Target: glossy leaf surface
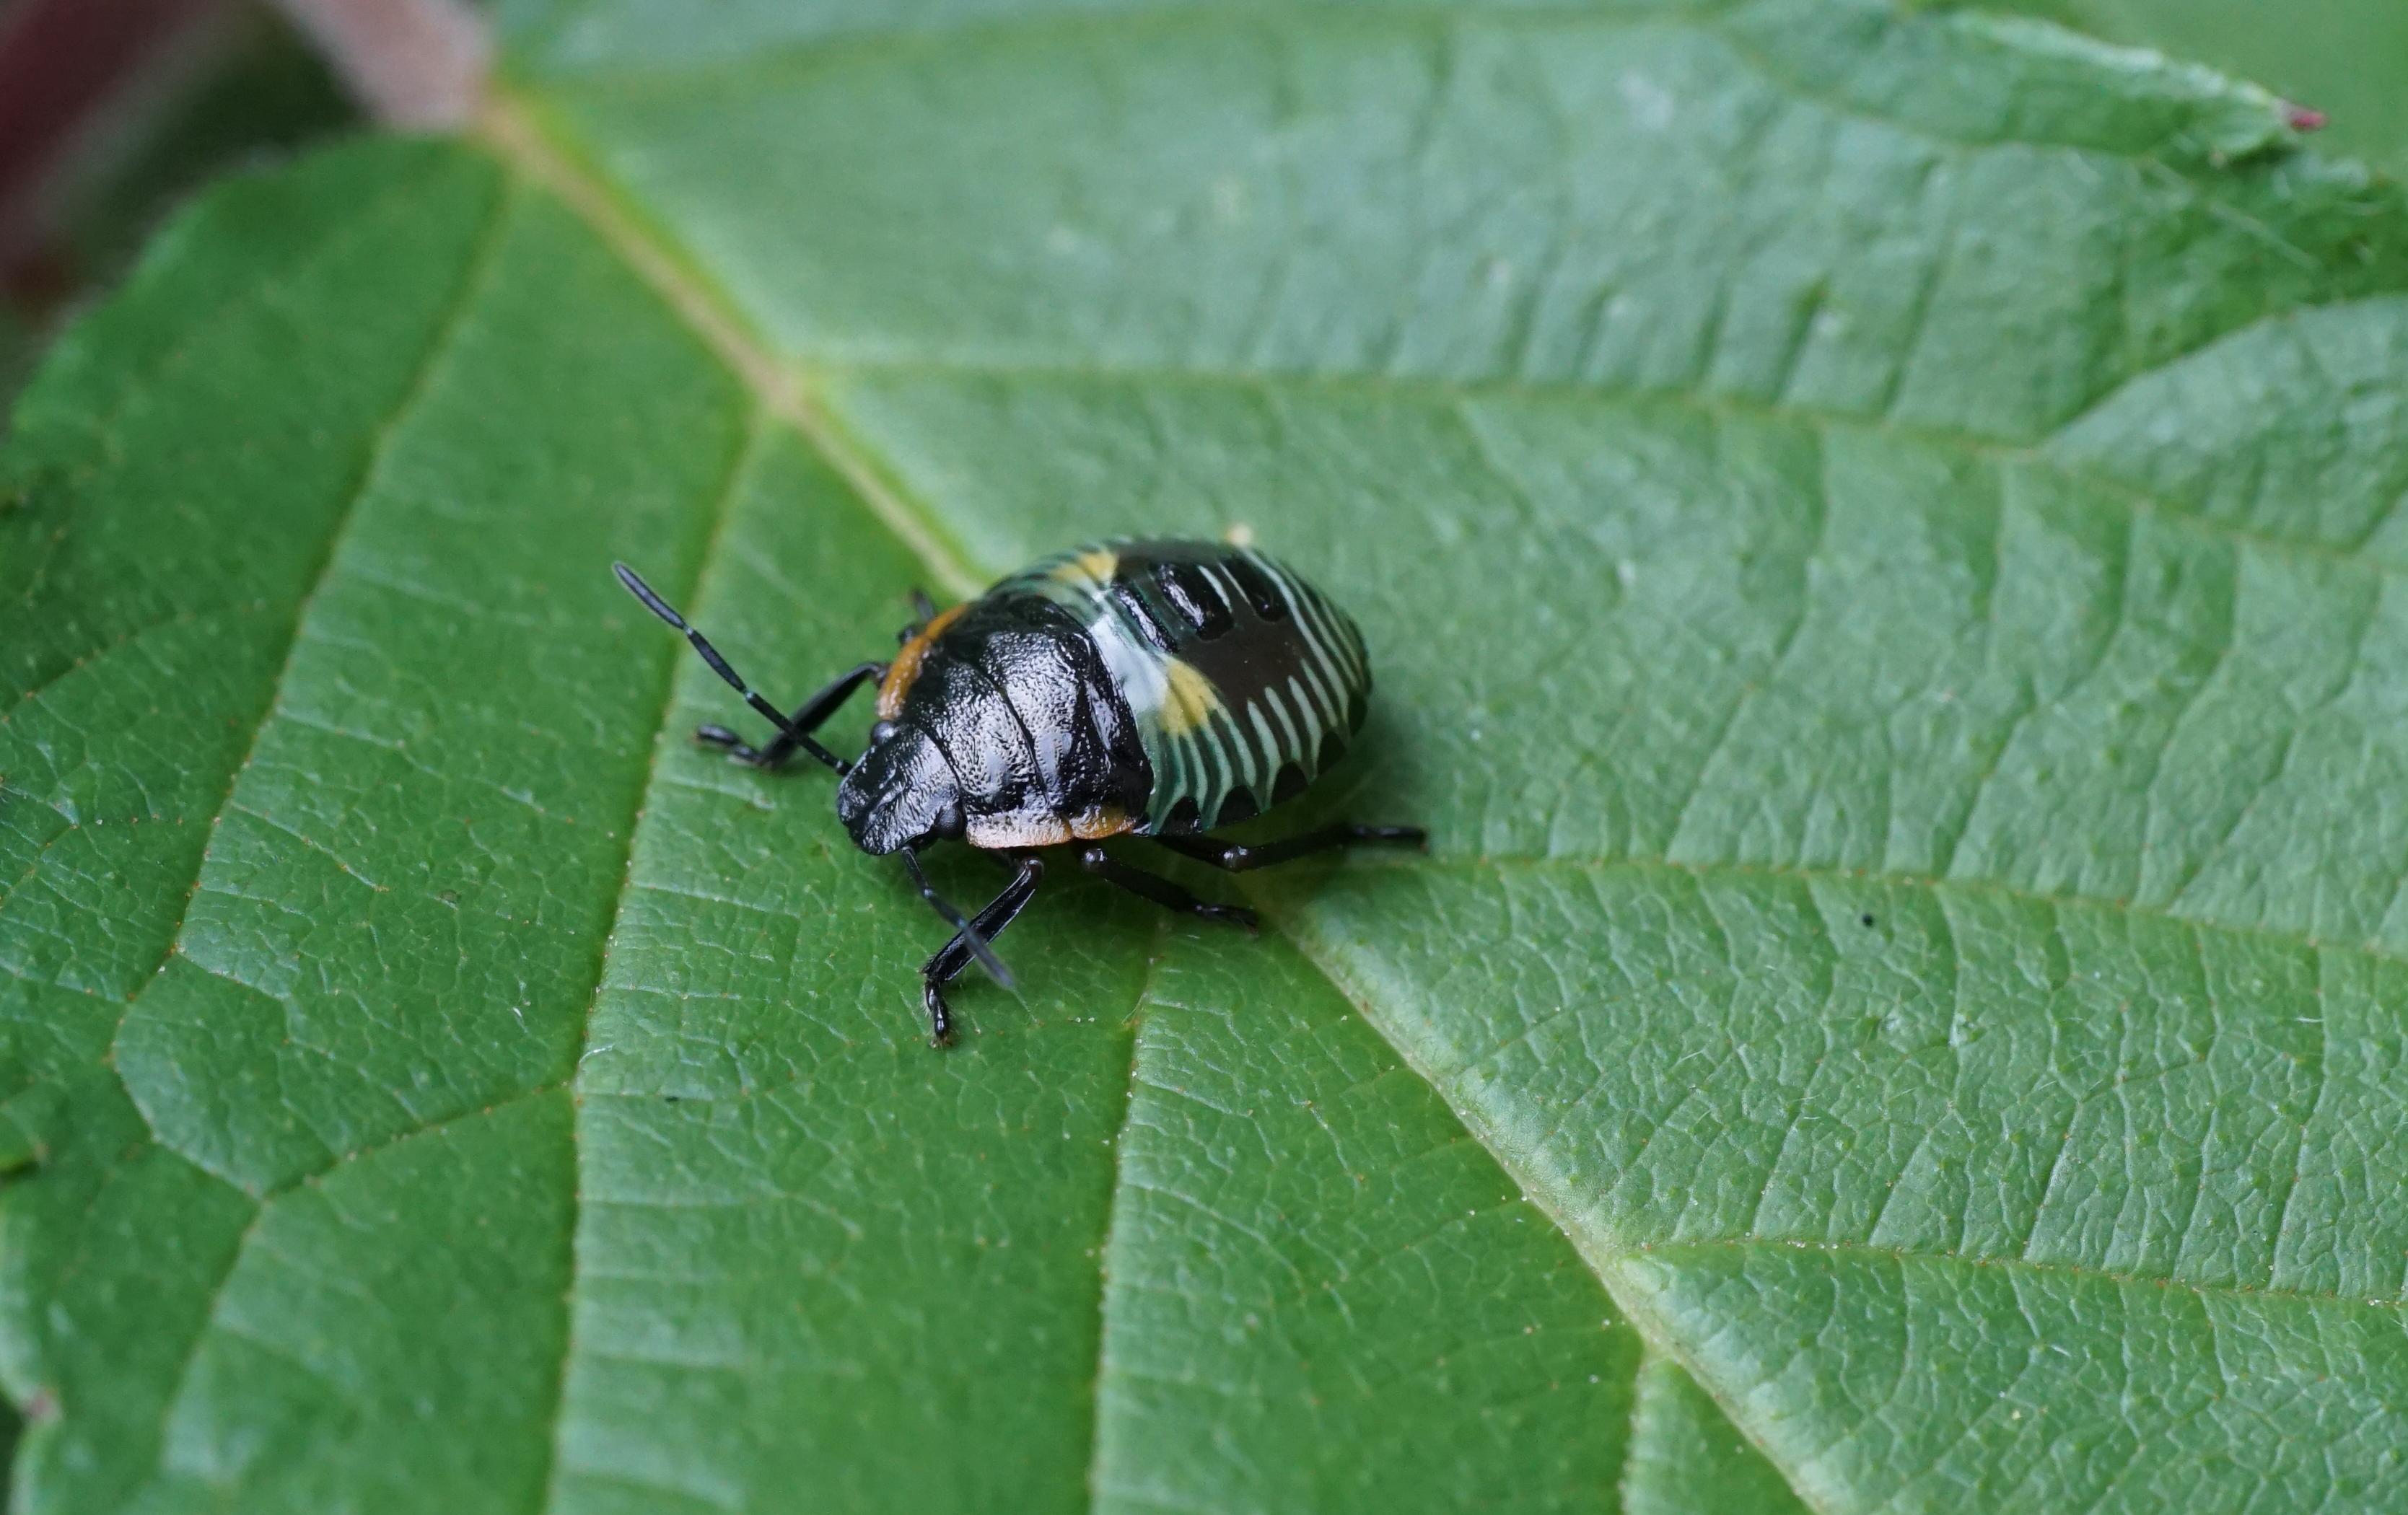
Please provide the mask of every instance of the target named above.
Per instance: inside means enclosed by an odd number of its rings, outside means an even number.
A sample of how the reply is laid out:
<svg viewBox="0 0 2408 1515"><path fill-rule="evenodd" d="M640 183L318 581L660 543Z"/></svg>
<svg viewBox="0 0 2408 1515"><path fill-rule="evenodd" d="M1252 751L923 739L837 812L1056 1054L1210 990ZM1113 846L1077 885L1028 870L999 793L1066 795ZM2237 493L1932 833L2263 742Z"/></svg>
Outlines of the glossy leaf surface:
<svg viewBox="0 0 2408 1515"><path fill-rule="evenodd" d="M0 544L0 653L18 698L0 726L0 1032L15 1182L0 1210L0 1368L33 1421L16 1479L26 1509L2330 1509L2380 1508L2403 1477L2401 1287L2408 621L2400 607L2408 223L2391 189L2296 151L2272 96L2020 22L1800 1L1721 7L757 6L694 15L631 0L506 13L510 91L479 142L366 144L217 193L55 356L18 413ZM1433 857L1363 856L1265 880L1266 938L1193 930L1057 874L1007 945L1025 989L963 988L961 1049L924 1047L913 970L941 932L892 871L849 850L821 775L731 769L683 736L733 700L606 572L636 562L765 688L790 700L884 644L915 580L952 593L1080 536L1243 527L1317 577L1364 622L1382 683L1366 750L1299 811L1427 822ZM997 876L963 858L941 879L968 897Z"/></svg>

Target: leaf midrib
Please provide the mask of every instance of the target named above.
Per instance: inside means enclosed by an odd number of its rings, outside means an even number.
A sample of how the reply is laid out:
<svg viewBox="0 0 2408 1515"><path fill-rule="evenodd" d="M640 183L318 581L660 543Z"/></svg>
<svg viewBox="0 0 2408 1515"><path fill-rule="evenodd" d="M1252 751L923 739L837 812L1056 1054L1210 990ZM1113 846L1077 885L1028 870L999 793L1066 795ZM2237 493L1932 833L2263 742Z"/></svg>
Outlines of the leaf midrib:
<svg viewBox="0 0 2408 1515"><path fill-rule="evenodd" d="M806 392L739 316L734 304L662 229L647 229L644 219L568 149L543 132L537 113L499 93L480 125L480 137L504 164L556 193L716 352L769 414L792 425L936 577L961 595L975 594L985 583L947 549L930 513L880 476L871 458L808 400ZM1672 1343L1670 1331L1642 1306L1637 1308L1587 1254L1563 1217L1534 1193L1528 1196L1584 1257L1616 1307L1650 1348L1683 1365L1738 1431L1818 1515L1825 1509L1816 1496L1801 1488L1735 1408ZM1125 1189L1116 1151L1111 1196L1096 1257L1096 1299L1103 1306L1110 1242ZM1334 991L1363 1010L1363 1005L1303 936L1285 934ZM1365 1020L1444 1104L1440 1086L1379 1019L1366 1012ZM1094 1508L1093 1472L1098 1449L1099 1404L1093 1389L1088 1402L1090 1508ZM1511 1177L1504 1153L1476 1121L1456 1110L1467 1131ZM562 1420L554 1407L552 1454L542 1508L550 1508ZM1136 1039L1133 1035L1125 1101L1134 1095ZM712 565L708 553L695 570L697 583L709 576ZM573 1249L568 1298L575 1299L578 1275ZM624 879L612 909L614 922L627 891ZM1097 1341L1099 1388L1104 1340L1099 1328ZM565 1345L562 1376L565 1386L569 1352Z"/></svg>
<svg viewBox="0 0 2408 1515"><path fill-rule="evenodd" d="M1599 1275L1613 1263L1627 1258L1710 1250L1806 1251L1960 1266L2016 1270L2121 1286L2153 1286L2202 1296L2281 1299L2396 1312L2408 1309L2408 1298L2387 1298L2281 1285L2218 1281L2025 1256L1979 1253L1852 1240L1791 1236L1756 1232L1634 1241L1602 1236L1570 1222L1542 1193L1525 1187L1526 1195L1545 1211ZM1442 1099L1445 1084L1425 1058L1389 1030L1372 996L1357 987L1312 932L1297 932L1284 912L1269 911L1292 942ZM1876 874L1852 875L1813 870L1703 867L1639 860L1637 867L1674 869L1696 876L1733 872L1814 880L1851 879L1885 883L1927 883ZM1510 1175L1518 1166L1506 1156L1512 1148L1476 1108L1457 1108L1450 1101L1448 1107ZM2098 902L1984 887L1985 891L2053 907L2091 905ZM1445 868L1467 860L1423 859L1363 865L1384 869ZM1552 860L1482 860L1471 866ZM1590 872L1595 865L1575 860L1566 865Z"/></svg>
<svg viewBox="0 0 2408 1515"><path fill-rule="evenodd" d="M911 495L878 455L818 403L821 393L840 378L879 371L875 365L792 364L780 358L698 260L593 163L549 112L498 91L477 136L507 165L557 193L714 351L770 414L792 426L945 586L967 597L992 577L972 571L936 512ZM1651 1249L1607 1246L1523 1181L1511 1151L1477 1111L1446 1099L1444 1085L1369 1000L1356 993L1321 942L1257 898L1296 948L1447 1107L1574 1248L1648 1348L1680 1365L1811 1509L1828 1509L1710 1377L1656 1308L1614 1276L1614 1263L1624 1257L1707 1242L1665 1243ZM2312 950L2336 950L2305 935L2194 920L2118 901L2042 893L1982 880L1942 879L1883 872L1829 870L1827 877L1931 888L1993 891L2053 906L2090 906L2163 917L2194 929L2262 935ZM2383 576L2408 572L2334 550L2232 528L2101 476L2094 481L2137 514L2145 508L2217 537L2332 561ZM2014 1266L2117 1284L2146 1282L2191 1293L2316 1300L2326 1296L2110 1273L2079 1265L1985 1259L1870 1247L1868 1251L1956 1265ZM1919 439L2072 472L2032 448L1932 430ZM1710 408L1721 402L1677 391L1610 391L1567 384L1564 389L1597 402L1653 403ZM1880 417L1814 416L1776 403L1750 401L1767 416L1850 426L1895 436L1909 429ZM1169 369L1164 373L1190 382L1269 387L1288 377ZM1823 872L1638 858L1630 863L1698 871L1790 872L1808 879ZM2294 306L2215 334L2202 348L2262 322L2291 319L2310 307ZM1734 1237L1721 1245L1779 1249L1796 1245L1777 1238ZM1530 859L1576 866L1612 866L1624 860ZM1103 381L1118 371L1065 367L1065 374ZM1365 385L1401 386L1423 382L1378 375ZM892 364L937 374L955 372L948 364ZM2368 947L2337 949L2403 963ZM1118 1218L1118 1182L1104 1236ZM1098 1247L1098 1294L1105 1251ZM1308 382L1346 382L1314 375Z"/></svg>
<svg viewBox="0 0 2408 1515"><path fill-rule="evenodd" d="M1157 922L1154 942L1133 1004L1128 1063L1123 1073L1123 1110L1111 1144L1111 1185L1105 1207L1105 1222L1095 1254L1097 1263L1096 1365L1085 1408L1087 1450L1085 1480L1091 1510L1096 1506L1102 1447L1101 1390L1108 1364L1110 1284L1109 1271L1114 1240L1122 1216L1120 1198L1130 1188L1125 1169L1132 1127L1138 1109L1138 1064L1142 1052L1142 1016L1159 991L1162 966L1170 950L1171 919L1166 911Z"/></svg>
<svg viewBox="0 0 2408 1515"><path fill-rule="evenodd" d="M609 907L611 922L597 949L592 986L571 1059L558 1087L573 1090L591 1046L594 1018L609 979L609 964L618 919L635 884L636 839L644 806L659 774L664 737L677 697L677 679L672 668L665 671L653 741L639 782L633 787L634 804L619 832L624 837L620 875ZM580 1182L569 1198L563 1274L571 1281L564 1296L561 1359L545 1418L550 1423L538 1511L552 1507L563 1460L561 1442L569 1367L576 1355L575 1283L580 1273L577 1248L582 1228L584 1185ZM700 588L718 558L738 498L758 460L770 431L768 411L759 403L747 419L711 498L710 522L695 571L694 585ZM581 1175L584 1148L577 1141L573 1157Z"/></svg>
<svg viewBox="0 0 2408 1515"><path fill-rule="evenodd" d="M951 588L969 593L982 581L947 543L950 534L936 512L896 486L878 457L814 402L815 388L841 379L917 373L953 378L1053 377L1102 383L1170 382L1243 386L1266 391L1297 385L1452 396L1458 402L1489 394L1562 396L1597 404L1665 404L1714 412L1756 414L1909 437L1985 456L2039 465L2087 478L2027 446L1845 413L1829 413L1742 396L1712 396L1681 390L1615 390L1591 384L1534 385L1504 381L1455 383L1434 378L1317 373L1267 374L1224 371L1062 366L1059 371L1022 364L860 363L813 368L782 363L732 313L734 306L665 235L627 209L608 182L571 164L572 153L529 130L532 151L496 122L523 122L524 118L508 101L489 124L486 139L509 169L505 192L496 196L475 251L466 264L455 301L435 329L420 365L366 450L367 465L327 537L325 550L296 606L285 656L253 736L276 717L293 650L362 497L373 488L392 436L417 404L475 301L522 184L532 181L557 192L611 250L651 285L749 389L764 415L793 425L845 478L888 528ZM1930 879L1885 872L1778 868L1709 863L1688 865L1669 859L1557 858L1444 859L1437 865L1549 864L1578 867L1652 866L1872 880L1942 889L1978 889L2056 905L2070 904L2125 909L2221 931L2253 932L2315 950L2321 945L2313 938L2266 928L2228 925L2110 901L2034 893L1976 879ZM2399 1303L2289 1290L2215 1285L2006 1258L1984 1258L1847 1243L1819 1244L1745 1236L1630 1247L1614 1256L1676 1251L1684 1248L1799 1247L1987 1266L2025 1268L2125 1284L2149 1283L2188 1290L2398 1309ZM2381 575L2408 575L2408 568L2371 562L2344 550L2230 528L2101 475L2092 481L2123 496L2133 511L2155 510L2211 536L2330 560ZM1684 1365L1752 1442L1755 1434L1670 1340L1669 1329L1643 1307L1636 1308L1589 1257L1617 1305L1647 1338L1649 1348ZM1329 957L1284 920L1279 922L1309 961L1443 1098L1443 1090L1412 1058L1378 1010L1349 992ZM710 532L695 570L700 579L718 562L728 501L724 492L715 504ZM454 1122L492 1112L466 1111L397 1134L374 1147L338 1155L330 1168ZM237 1264L270 1200L307 1178L257 1195L259 1212L232 1254ZM1455 1111L1510 1174L1505 1153L1467 1110ZM248 750L235 766L226 795L209 819L213 828L232 803L233 789L252 760ZM740 478L752 447L767 424L756 415L730 478ZM557 1465L558 1400L551 1415L554 1436L543 1503L548 1508ZM555 1093L563 1084L551 1080L507 1097L506 1105ZM638 787L639 798L658 782L657 744ZM631 887L624 870L609 908L614 921ZM2292 319L2315 307L2297 306L2258 318L2260 322ZM1124 1188L1116 1161L1107 1238ZM2370 947L2341 948L2392 962L2408 961ZM608 937L595 974L595 993L608 971ZM217 1296L203 1314L203 1333L216 1326ZM166 1400L170 1413L185 1393L181 1375ZM1558 1215L1547 1212L1578 1247L1582 1236ZM565 1372L573 1352L573 1312L562 1365ZM171 956L184 929L180 917L169 936ZM1151 972L1138 1005L1145 1005L1152 985ZM2216 333L2219 341L2244 327ZM236 1268L231 1262L218 1296Z"/></svg>
<svg viewBox="0 0 2408 1515"><path fill-rule="evenodd" d="M967 598L985 583L966 565L964 556L923 513L913 510L875 478L807 395L802 376L779 363L694 259L555 132L547 131L542 107L498 90L478 125L478 137L509 169L553 193L638 274L751 393L768 415L792 426L838 471L892 534L924 564L946 591Z"/></svg>

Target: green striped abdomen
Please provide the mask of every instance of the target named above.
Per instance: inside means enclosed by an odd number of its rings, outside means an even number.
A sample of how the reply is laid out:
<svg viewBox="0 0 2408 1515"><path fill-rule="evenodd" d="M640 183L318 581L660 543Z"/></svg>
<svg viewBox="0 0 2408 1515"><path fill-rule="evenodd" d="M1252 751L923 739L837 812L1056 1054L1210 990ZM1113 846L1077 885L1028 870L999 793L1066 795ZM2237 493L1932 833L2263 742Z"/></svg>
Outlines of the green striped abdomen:
<svg viewBox="0 0 2408 1515"><path fill-rule="evenodd" d="M997 593L1034 592L1070 609L1082 620L1134 717L1153 770L1151 795L1139 833L1191 833L1237 822L1297 793L1340 758L1366 715L1371 679L1361 636L1352 621L1309 583L1262 552L1228 545L1186 541L1111 541L1047 559L996 588Z"/></svg>

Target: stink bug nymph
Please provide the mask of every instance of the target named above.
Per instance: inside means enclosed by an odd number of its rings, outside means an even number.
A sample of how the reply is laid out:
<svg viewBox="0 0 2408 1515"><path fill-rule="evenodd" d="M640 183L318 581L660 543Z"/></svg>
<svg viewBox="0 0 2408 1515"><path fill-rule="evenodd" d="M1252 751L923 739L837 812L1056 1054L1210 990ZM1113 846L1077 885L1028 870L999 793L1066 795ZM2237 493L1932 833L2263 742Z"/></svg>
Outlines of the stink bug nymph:
<svg viewBox="0 0 2408 1515"><path fill-rule="evenodd" d="M938 1045L953 1039L944 986L975 959L1008 988L1012 979L987 946L1027 904L1045 870L1039 849L1070 846L1083 869L1168 908L1254 928L1252 910L1200 899L1178 884L1107 854L1102 839L1131 835L1230 872L1267 866L1357 841L1424 845L1421 828L1336 824L1271 844L1237 845L1204 835L1296 795L1340 757L1365 718L1372 676L1354 622L1309 583L1265 554L1245 548L1188 541L1117 541L1084 547L1032 565L967 603L941 611L915 593L918 620L903 629L894 659L860 663L786 714L751 689L710 643L623 564L616 576L654 614L683 634L709 665L776 729L757 749L725 727L703 724L695 736L740 763L773 770L802 752L838 773L837 813L854 843L870 855L899 854L920 893L956 932L923 966L924 1000ZM971 920L944 901L922 875L916 853L937 840L960 840L1012 866L1012 879ZM863 683L877 681L876 718L864 756L848 764L812 736Z"/></svg>

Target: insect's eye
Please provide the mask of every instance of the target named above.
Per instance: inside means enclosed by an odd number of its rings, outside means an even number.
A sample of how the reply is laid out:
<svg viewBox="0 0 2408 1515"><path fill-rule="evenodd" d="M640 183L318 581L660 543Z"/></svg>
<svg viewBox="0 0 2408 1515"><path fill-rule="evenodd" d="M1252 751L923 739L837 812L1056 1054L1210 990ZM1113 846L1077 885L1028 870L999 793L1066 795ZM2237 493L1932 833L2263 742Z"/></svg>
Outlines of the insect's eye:
<svg viewBox="0 0 2408 1515"><path fill-rule="evenodd" d="M1212 639L1228 631L1233 623L1230 607L1206 574L1196 565L1184 563L1162 563L1154 565L1152 577L1163 596L1202 639Z"/></svg>
<svg viewBox="0 0 2408 1515"><path fill-rule="evenodd" d="M868 738L873 746L888 741L898 729L896 722L882 720L873 724Z"/></svg>
<svg viewBox="0 0 2408 1515"><path fill-rule="evenodd" d="M1226 565L1226 569L1243 593L1257 615L1267 621L1280 621L1288 618L1289 607L1259 568L1248 558L1232 556Z"/></svg>

